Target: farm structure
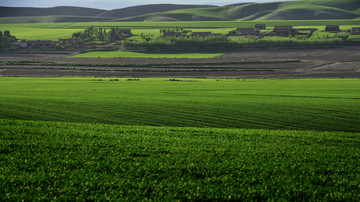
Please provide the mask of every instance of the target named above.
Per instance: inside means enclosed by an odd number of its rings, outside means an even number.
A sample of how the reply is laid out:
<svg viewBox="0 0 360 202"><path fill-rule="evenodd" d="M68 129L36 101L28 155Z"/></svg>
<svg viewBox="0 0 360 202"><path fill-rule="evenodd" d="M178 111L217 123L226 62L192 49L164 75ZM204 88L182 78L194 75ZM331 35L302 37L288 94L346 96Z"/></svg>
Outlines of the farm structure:
<svg viewBox="0 0 360 202"><path fill-rule="evenodd" d="M118 31L118 35L117 33L114 37L114 40L121 40L129 37L133 35L132 34L131 29L121 29L119 30Z"/></svg>
<svg viewBox="0 0 360 202"><path fill-rule="evenodd" d="M297 31L296 35L306 35L307 37L311 37L316 30L317 32L317 28L311 28L305 29L307 28L303 28L301 29L297 29Z"/></svg>
<svg viewBox="0 0 360 202"><path fill-rule="evenodd" d="M262 33L261 34L260 29L266 29L266 25L264 24L255 25L255 28L238 28L234 31L230 31L227 35L228 36L238 36L253 35L261 37L268 36L279 36L286 37L298 35L306 35L307 37L311 37L313 33L317 30L316 28L296 29L291 26L275 26L273 31L272 31L268 33Z"/></svg>
<svg viewBox="0 0 360 202"><path fill-rule="evenodd" d="M340 30L340 29L339 25L328 25L325 27L325 31L328 32L339 32Z"/></svg>
<svg viewBox="0 0 360 202"><path fill-rule="evenodd" d="M74 40L70 39L59 39L58 43L61 45L72 44L74 43Z"/></svg>
<svg viewBox="0 0 360 202"><path fill-rule="evenodd" d="M266 28L266 24L256 24L255 27L255 29L261 30L265 30Z"/></svg>
<svg viewBox="0 0 360 202"><path fill-rule="evenodd" d="M120 35L130 35L131 37L132 34L131 29L119 29L118 32Z"/></svg>
<svg viewBox="0 0 360 202"><path fill-rule="evenodd" d="M20 41L16 40L14 44L17 48L41 49L52 49L56 47L57 47L57 45L63 46L70 45L74 47L81 48L93 48L96 46L105 45L107 44L104 40L103 43L91 44L84 44L80 42L79 38L73 37L74 38L66 39L60 39L56 42L57 41L43 41L39 40L35 41L30 41L22 40ZM109 42L118 41L119 41L126 38L131 36L132 35L131 30L124 30L117 35L113 36L115 37ZM82 40L95 41L96 37L86 34L80 36L81 41Z"/></svg>
<svg viewBox="0 0 360 202"><path fill-rule="evenodd" d="M257 30L253 28L237 28L236 33L235 31L236 35L258 35L260 33L259 30Z"/></svg>
<svg viewBox="0 0 360 202"><path fill-rule="evenodd" d="M15 47L20 48L26 48L27 46L26 40L20 40L22 41L17 41L14 43Z"/></svg>
<svg viewBox="0 0 360 202"><path fill-rule="evenodd" d="M352 27L350 32L352 33L350 34L356 35L360 34L360 27Z"/></svg>
<svg viewBox="0 0 360 202"><path fill-rule="evenodd" d="M230 31L227 35L228 36L239 36L254 35L256 36L260 34L260 30L262 30L266 29L266 24L256 24L254 28L238 28L234 31Z"/></svg>
<svg viewBox="0 0 360 202"><path fill-rule="evenodd" d="M16 44L14 45L20 48L29 48L34 49L38 48L45 49L54 48L56 44L56 42L52 41L43 41L39 40L35 41L29 41L23 40L19 42L14 43Z"/></svg>
<svg viewBox="0 0 360 202"><path fill-rule="evenodd" d="M182 33L178 32L164 32L163 35L165 37L181 37L182 35Z"/></svg>
<svg viewBox="0 0 360 202"><path fill-rule="evenodd" d="M87 39L91 40L95 40L97 38L88 34L83 34L83 36L82 34L80 38L83 40Z"/></svg>
<svg viewBox="0 0 360 202"><path fill-rule="evenodd" d="M212 33L210 32L194 32L193 31L192 36L203 37L207 37L212 35Z"/></svg>
<svg viewBox="0 0 360 202"><path fill-rule="evenodd" d="M274 29L274 34L277 36L285 36L283 37L293 36L297 34L298 32L298 30L293 28L293 26L275 26Z"/></svg>

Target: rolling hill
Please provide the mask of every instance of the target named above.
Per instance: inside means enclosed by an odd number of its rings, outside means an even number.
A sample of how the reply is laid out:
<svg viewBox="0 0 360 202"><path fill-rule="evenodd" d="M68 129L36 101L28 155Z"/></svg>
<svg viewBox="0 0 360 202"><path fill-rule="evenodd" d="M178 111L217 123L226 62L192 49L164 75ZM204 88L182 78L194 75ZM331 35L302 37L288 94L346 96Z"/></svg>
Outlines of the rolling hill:
<svg viewBox="0 0 360 202"><path fill-rule="evenodd" d="M78 22L101 21L202 21L231 21L254 20L313 20L336 19L355 19L360 17L360 1L354 0L299 0L297 1L292 1L265 3L245 3L233 4L225 6L197 5L158 4L137 6L119 9L109 10L104 10L87 8L71 7L37 8L22 8L0 7L0 23L35 22ZM23 18L27 16L37 16L37 18L27 19ZM43 16L52 16L46 18Z"/></svg>
<svg viewBox="0 0 360 202"><path fill-rule="evenodd" d="M105 12L105 10L77 7L71 7L63 6L63 7L41 8L18 7L0 7L0 17L16 17L37 16L44 16L59 15L64 16L62 15L79 16L92 16L94 17L101 14L101 13Z"/></svg>
<svg viewBox="0 0 360 202"><path fill-rule="evenodd" d="M167 4L155 4L151 5L136 6L119 9L111 10L103 13L98 16L101 17L123 18L135 16L148 14L158 12L164 12L173 10L184 9L199 8L214 7L216 6L204 5L187 5Z"/></svg>
<svg viewBox="0 0 360 202"><path fill-rule="evenodd" d="M221 20L277 20L306 20L339 19L354 19L360 17L360 2L351 0L339 1L335 0L331 1L316 1L305 0L301 1L263 3L252 3L232 5L221 7L187 9L185 9L170 11L159 13L154 13L142 16L133 17L132 19L140 19L146 21L153 21L153 19L158 19L171 17L173 20L184 21L200 19L206 20L208 18L212 20L214 19Z"/></svg>

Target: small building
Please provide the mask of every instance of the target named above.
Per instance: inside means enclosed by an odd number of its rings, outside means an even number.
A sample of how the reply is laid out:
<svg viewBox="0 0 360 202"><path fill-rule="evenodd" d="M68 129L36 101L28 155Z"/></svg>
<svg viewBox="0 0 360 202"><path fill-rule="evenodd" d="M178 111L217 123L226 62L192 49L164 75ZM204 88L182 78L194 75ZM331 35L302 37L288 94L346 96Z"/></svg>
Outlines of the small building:
<svg viewBox="0 0 360 202"><path fill-rule="evenodd" d="M237 35L236 31L230 31L227 36L236 36Z"/></svg>
<svg viewBox="0 0 360 202"><path fill-rule="evenodd" d="M352 27L351 30L351 34L356 35L360 34L360 27Z"/></svg>
<svg viewBox="0 0 360 202"><path fill-rule="evenodd" d="M255 24L255 29L261 30L265 30L266 28L266 24Z"/></svg>
<svg viewBox="0 0 360 202"><path fill-rule="evenodd" d="M118 33L123 35L127 35L131 36L132 34L131 29L122 29L118 30Z"/></svg>
<svg viewBox="0 0 360 202"><path fill-rule="evenodd" d="M297 29L297 35L304 35L304 36L306 35L307 37L311 37L313 34L317 29L318 28L299 28L301 29Z"/></svg>
<svg viewBox="0 0 360 202"><path fill-rule="evenodd" d="M164 31L163 36L168 37L181 37L182 35L182 33L178 32L165 32Z"/></svg>
<svg viewBox="0 0 360 202"><path fill-rule="evenodd" d="M238 35L256 35L260 33L259 30L257 30L253 28L237 28L236 33Z"/></svg>
<svg viewBox="0 0 360 202"><path fill-rule="evenodd" d="M81 37L83 40L86 39L95 40L96 38L95 37L88 34L83 34L85 35L81 35Z"/></svg>
<svg viewBox="0 0 360 202"><path fill-rule="evenodd" d="M328 25L325 27L325 31L328 32L339 32L340 30L340 29L339 25Z"/></svg>
<svg viewBox="0 0 360 202"><path fill-rule="evenodd" d="M275 36L285 36L283 37L293 36L297 34L297 30L292 27L294 26L275 26L274 29Z"/></svg>
<svg viewBox="0 0 360 202"><path fill-rule="evenodd" d="M27 41L26 44L27 47L36 48L51 48L55 46L55 43L52 41L42 41L39 40L35 41Z"/></svg>
<svg viewBox="0 0 360 202"><path fill-rule="evenodd" d="M68 44L72 44L73 40L71 39L59 39L59 44L64 45Z"/></svg>
<svg viewBox="0 0 360 202"><path fill-rule="evenodd" d="M119 33L114 36L114 40L122 40L128 37L132 36L132 34L131 29L119 29L118 32Z"/></svg>
<svg viewBox="0 0 360 202"><path fill-rule="evenodd" d="M208 37L212 35L212 33L210 32L194 32L193 31L192 36L203 37Z"/></svg>
<svg viewBox="0 0 360 202"><path fill-rule="evenodd" d="M15 37L17 36L11 36L12 40L15 42L17 42L19 40Z"/></svg>
<svg viewBox="0 0 360 202"><path fill-rule="evenodd" d="M23 41L17 42L14 43L15 47L20 48L26 48L27 46L27 45L26 41L22 40Z"/></svg>

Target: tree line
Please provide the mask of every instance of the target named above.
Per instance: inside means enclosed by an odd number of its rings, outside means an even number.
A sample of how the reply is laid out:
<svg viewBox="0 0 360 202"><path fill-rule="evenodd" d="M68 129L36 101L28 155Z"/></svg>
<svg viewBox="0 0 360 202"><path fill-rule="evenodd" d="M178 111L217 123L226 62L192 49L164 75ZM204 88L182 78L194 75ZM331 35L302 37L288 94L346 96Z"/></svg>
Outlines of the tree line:
<svg viewBox="0 0 360 202"><path fill-rule="evenodd" d="M6 30L4 32L0 31L0 50L2 51L6 51L10 49L13 45L15 41L15 39L10 33L10 31Z"/></svg>
<svg viewBox="0 0 360 202"><path fill-rule="evenodd" d="M317 37L306 39L295 37L271 37L257 38L254 36L249 36L245 38L230 39L223 35L215 35L217 36L200 37L196 36L182 37L163 37L165 36L145 40L135 41L130 41L126 40L122 43L125 50L138 51L184 51L191 50L214 51L223 51L245 49L288 48L324 48L340 46L346 44L346 36L324 37Z"/></svg>
<svg viewBox="0 0 360 202"><path fill-rule="evenodd" d="M113 27L108 29L106 28L90 26L83 31L77 32L75 32L72 36L73 39L77 39L77 41L84 43L94 41L99 41L110 42L115 40L117 36L121 35L121 31L120 27Z"/></svg>

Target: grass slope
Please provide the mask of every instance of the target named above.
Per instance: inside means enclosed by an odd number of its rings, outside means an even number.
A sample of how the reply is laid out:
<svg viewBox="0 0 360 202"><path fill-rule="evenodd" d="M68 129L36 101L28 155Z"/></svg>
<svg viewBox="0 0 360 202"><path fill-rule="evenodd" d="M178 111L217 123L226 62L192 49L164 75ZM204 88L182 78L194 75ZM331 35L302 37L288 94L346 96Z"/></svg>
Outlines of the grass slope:
<svg viewBox="0 0 360 202"><path fill-rule="evenodd" d="M0 78L0 119L15 119L49 121L104 123L127 125L174 126L271 129L337 131L360 132L360 124L358 107L360 103L360 95L358 90L360 86L360 80L356 79L259 79L242 80L228 79L221 80L209 79L178 79L181 81L170 81L166 78L158 79L141 79L137 81L128 81L124 79L117 81L110 81L111 79L87 78Z"/></svg>
<svg viewBox="0 0 360 202"><path fill-rule="evenodd" d="M0 7L0 17L7 17L28 16L40 16L59 15L82 16L91 16L95 17L95 16L105 12L105 10L88 8L77 7L63 6L58 6L60 7L44 8L40 8L18 7Z"/></svg>
<svg viewBox="0 0 360 202"><path fill-rule="evenodd" d="M3 23L11 23L9 24L16 23L54 23L73 22L95 22L108 21L112 21L113 19L112 18L96 17L76 16L36 16L31 18L27 17L10 17L0 18L0 24Z"/></svg>
<svg viewBox="0 0 360 202"><path fill-rule="evenodd" d="M359 17L359 13L357 10L360 6L360 2L355 0L347 0L343 1L335 0L299 0L297 1L265 3L243 3L220 7L205 5L187 5L165 4L158 4L137 6L107 11L84 8L70 7L40 8L14 8L0 7L0 17L31 16L65 15L80 16L105 17L110 21L202 21L223 21L246 20L297 20L344 19L355 19ZM21 20L11 18L6 18L1 20L4 23L9 23ZM58 22L73 22L74 20L70 18L62 18L55 21ZM44 22L39 18L34 18L31 22L38 20L37 22ZM89 18L77 18L77 20L89 21ZM100 17L97 21L102 19Z"/></svg>
<svg viewBox="0 0 360 202"><path fill-rule="evenodd" d="M296 131L242 130L129 126L116 126L112 125L0 120L0 187L0 201L15 200L113 200L117 199L128 200L266 200L316 200L339 201L358 201L360 197L359 191L360 171L360 133Z"/></svg>
<svg viewBox="0 0 360 202"><path fill-rule="evenodd" d="M162 12L173 10L191 8L197 8L212 7L214 6L206 5L187 5L167 4L149 4L151 5L146 5L136 6L119 9L112 10L102 13L97 16L103 17L120 18L124 18L134 16L149 14L149 13Z"/></svg>
<svg viewBox="0 0 360 202"><path fill-rule="evenodd" d="M354 19L360 16L355 9L360 7L360 3L355 1L293 1L285 2L263 3L252 3L210 8L203 8L181 9L159 13L139 16L134 16L121 20L142 21L155 21L162 18L171 18L172 21L187 21L198 20L200 19L205 21L220 20L230 20L228 21L237 20L306 20L335 19Z"/></svg>
<svg viewBox="0 0 360 202"><path fill-rule="evenodd" d="M107 51L103 52L91 52L80 54L72 57L83 57L94 58L92 57L99 58L97 57L106 58L212 58L220 56L224 54L225 53L145 53L139 52L119 51Z"/></svg>
<svg viewBox="0 0 360 202"><path fill-rule="evenodd" d="M294 20L302 20L325 19L353 19L358 17L358 15L352 11L354 7L359 7L360 3L349 1L322 1L324 0L316 1L310 1L304 0L306 1L295 1L287 4L283 4L283 6L271 13L258 19L259 20L277 20L281 19Z"/></svg>

